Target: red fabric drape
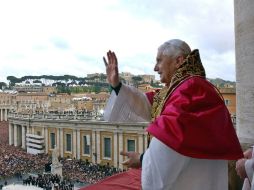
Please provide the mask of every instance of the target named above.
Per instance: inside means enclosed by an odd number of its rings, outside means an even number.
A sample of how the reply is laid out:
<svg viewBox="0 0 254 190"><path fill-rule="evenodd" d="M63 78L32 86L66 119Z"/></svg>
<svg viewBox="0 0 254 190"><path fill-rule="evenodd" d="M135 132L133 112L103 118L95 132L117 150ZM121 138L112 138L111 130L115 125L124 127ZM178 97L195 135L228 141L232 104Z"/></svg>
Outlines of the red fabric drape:
<svg viewBox="0 0 254 190"><path fill-rule="evenodd" d="M82 188L79 190L140 190L141 188L141 169L129 169L128 171L118 174L114 175L103 180L93 185L91 185L87 187Z"/></svg>
<svg viewBox="0 0 254 190"><path fill-rule="evenodd" d="M205 159L213 159L236 160L243 157L243 155L237 136L233 127L230 115L223 101L214 88L209 82L200 77L191 77L178 86L168 98L160 115L148 126L147 131L168 146L181 154L189 157Z"/></svg>

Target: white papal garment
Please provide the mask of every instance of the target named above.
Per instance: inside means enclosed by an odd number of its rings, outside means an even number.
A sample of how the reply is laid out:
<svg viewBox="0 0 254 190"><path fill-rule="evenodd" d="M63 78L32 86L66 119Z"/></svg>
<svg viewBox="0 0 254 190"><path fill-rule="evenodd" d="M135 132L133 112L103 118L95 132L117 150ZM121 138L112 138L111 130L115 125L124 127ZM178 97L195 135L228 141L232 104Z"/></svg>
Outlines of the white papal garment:
<svg viewBox="0 0 254 190"><path fill-rule="evenodd" d="M217 160L199 159L183 156L170 148L154 137L144 155L142 165L142 172L141 181L143 190L228 190L228 162L224 160ZM150 121L150 116L151 106L145 94L132 87L123 84L117 97L113 90L105 110L104 118L108 121L129 122L133 121L138 122Z"/></svg>

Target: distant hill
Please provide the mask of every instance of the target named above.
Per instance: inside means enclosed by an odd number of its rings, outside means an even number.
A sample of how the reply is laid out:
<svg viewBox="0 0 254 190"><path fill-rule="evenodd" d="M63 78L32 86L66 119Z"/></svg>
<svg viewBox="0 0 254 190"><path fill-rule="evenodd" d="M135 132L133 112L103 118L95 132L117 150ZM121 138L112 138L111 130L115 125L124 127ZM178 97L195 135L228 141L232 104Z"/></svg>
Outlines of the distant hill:
<svg viewBox="0 0 254 190"><path fill-rule="evenodd" d="M230 87L228 86L236 87L236 83L235 81L231 81L220 79L221 78L211 79L207 78L207 80L211 82L213 84L218 87Z"/></svg>
<svg viewBox="0 0 254 190"><path fill-rule="evenodd" d="M63 75L59 76L47 75L36 76L32 76L28 75L30 76L24 76L20 78L18 78L14 76L8 76L7 79L10 83L10 85L14 85L15 83L19 83L24 82L29 80L36 81L38 82L39 80L44 79L58 81L69 81L69 80L73 81L78 80L78 81L82 81L86 79L85 77L83 78L78 77L70 75Z"/></svg>
<svg viewBox="0 0 254 190"><path fill-rule="evenodd" d="M103 81L105 84L106 80L106 75L104 74L99 74L98 76L88 77L83 77L83 78L70 75L54 76L50 75L32 76L24 76L20 78L18 78L14 76L8 76L7 79L8 80L10 85L13 86L17 83L25 82L29 80L34 82L43 82L43 79L50 80L57 82L60 81L64 81L70 83L75 83L77 84L93 82L98 81ZM213 79L208 78L209 81L213 84L218 87L226 87L230 86L235 87L236 85L237 84L233 81L224 80L219 78ZM0 86L4 86L5 85L4 83L0 83Z"/></svg>
<svg viewBox="0 0 254 190"><path fill-rule="evenodd" d="M23 82L30 83L41 83L45 85L49 85L45 82L48 81L52 84L53 83L58 83L60 82L66 84L78 84L93 83L97 81L104 82L106 82L106 75L104 74L97 74L97 75L90 77L78 77L71 75L62 75L58 76L50 75L32 76L24 76L20 78L18 78L14 76L8 76L7 79L9 81L9 85L12 86L13 86L17 83L25 83Z"/></svg>

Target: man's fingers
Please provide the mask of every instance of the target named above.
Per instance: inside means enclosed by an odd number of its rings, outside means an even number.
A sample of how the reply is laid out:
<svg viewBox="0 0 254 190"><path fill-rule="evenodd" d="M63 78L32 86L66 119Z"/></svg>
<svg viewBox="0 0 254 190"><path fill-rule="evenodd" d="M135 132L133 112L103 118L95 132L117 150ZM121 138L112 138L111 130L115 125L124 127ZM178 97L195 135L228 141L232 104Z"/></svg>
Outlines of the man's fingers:
<svg viewBox="0 0 254 190"><path fill-rule="evenodd" d="M107 63L106 61L107 65L112 65L110 64L115 65L117 66L118 62L117 64L117 58L114 52L110 50L107 52L107 55L108 61ZM105 63L106 58L104 61Z"/></svg>
<svg viewBox="0 0 254 190"><path fill-rule="evenodd" d="M116 58L115 52L112 52L112 55L114 59L116 67L118 65L117 56Z"/></svg>
<svg viewBox="0 0 254 190"><path fill-rule="evenodd" d="M122 165L127 165L128 167L129 163L129 159L128 159L124 161L123 160Z"/></svg>
<svg viewBox="0 0 254 190"><path fill-rule="evenodd" d="M107 53L108 60L108 64L112 64L112 52L109 50Z"/></svg>
<svg viewBox="0 0 254 190"><path fill-rule="evenodd" d="M106 67L107 67L108 64L106 59L103 55L103 60Z"/></svg>
<svg viewBox="0 0 254 190"><path fill-rule="evenodd" d="M130 153L123 151L122 151L121 150L120 155L127 156L128 158L129 154Z"/></svg>

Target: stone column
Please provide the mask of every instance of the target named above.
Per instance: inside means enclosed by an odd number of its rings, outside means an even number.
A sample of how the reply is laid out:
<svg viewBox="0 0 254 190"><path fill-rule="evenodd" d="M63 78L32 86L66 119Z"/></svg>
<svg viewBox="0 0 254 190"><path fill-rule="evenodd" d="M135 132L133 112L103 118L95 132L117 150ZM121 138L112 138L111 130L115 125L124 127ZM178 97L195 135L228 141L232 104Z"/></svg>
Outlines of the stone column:
<svg viewBox="0 0 254 190"><path fill-rule="evenodd" d="M7 121L7 109L5 109L5 121Z"/></svg>
<svg viewBox="0 0 254 190"><path fill-rule="evenodd" d="M114 158L114 165L115 167L119 167L119 163L118 156L120 152L118 148L118 132L114 132L114 143L113 147L114 153L113 151L114 156L113 160Z"/></svg>
<svg viewBox="0 0 254 190"><path fill-rule="evenodd" d="M18 125L14 124L14 146L17 146L18 141L17 137L18 139L17 134L18 136L17 127L17 126Z"/></svg>
<svg viewBox="0 0 254 190"><path fill-rule="evenodd" d="M13 126L10 122L9 125L9 145L13 145L14 143L13 139L14 141L13 137L14 135L13 132L14 134Z"/></svg>
<svg viewBox="0 0 254 190"><path fill-rule="evenodd" d="M56 128L56 147L59 149L57 150L61 152L62 146L61 148L62 144L60 146L60 142L64 142L60 140L60 135L61 137L60 132L61 134L60 129L62 132L62 129ZM58 153L59 155L59 152Z"/></svg>
<svg viewBox="0 0 254 190"><path fill-rule="evenodd" d="M97 144L96 135L96 131L92 131L92 145L91 149L92 153L92 162L95 163L97 162L96 158L97 160ZM82 146L83 148L83 143Z"/></svg>
<svg viewBox="0 0 254 190"><path fill-rule="evenodd" d="M80 153L81 155L80 148L80 141L81 143L80 138L80 129L77 129L77 157L75 158L80 159Z"/></svg>
<svg viewBox="0 0 254 190"><path fill-rule="evenodd" d="M29 130L31 130L28 122L27 129L27 133L30 134L31 134L31 131Z"/></svg>
<svg viewBox="0 0 254 190"><path fill-rule="evenodd" d="M26 143L26 139L25 126L22 125L21 128L22 126L22 149L25 149L26 148L26 144L24 143Z"/></svg>
<svg viewBox="0 0 254 190"><path fill-rule="evenodd" d="M235 45L236 67L236 131L243 149L243 150L247 149L250 145L254 144L254 85L253 81L254 63L253 64L254 56L254 0L234 0L235 34ZM230 161L229 164L229 189L234 190L241 189L242 185L242 181L237 175L235 171L235 162Z"/></svg>
<svg viewBox="0 0 254 190"><path fill-rule="evenodd" d="M1 121L3 121L3 109L0 109L1 113Z"/></svg>
<svg viewBox="0 0 254 190"><path fill-rule="evenodd" d="M144 141L143 134L138 134L138 151L140 154L144 153Z"/></svg>
<svg viewBox="0 0 254 190"><path fill-rule="evenodd" d="M48 139L48 127L44 127L44 133L45 147L45 153L48 153L49 142Z"/></svg>
<svg viewBox="0 0 254 190"><path fill-rule="evenodd" d="M254 85L253 81L254 65L254 12L254 0L234 0L235 18L235 44L236 66L236 95L237 99L236 112L236 121L237 133L241 143L247 145L254 144Z"/></svg>
<svg viewBox="0 0 254 190"><path fill-rule="evenodd" d="M100 163L101 159L100 160L101 156L101 146L100 135L100 131L97 131L96 134L96 139L97 149L96 147L97 150L96 155L97 159L97 163Z"/></svg>
<svg viewBox="0 0 254 190"><path fill-rule="evenodd" d="M57 132L57 146L59 147L60 155L63 159L64 155L64 152L63 143L64 145L63 138L64 140L63 135L63 129L61 128L59 129L58 127Z"/></svg>
<svg viewBox="0 0 254 190"><path fill-rule="evenodd" d="M46 127L42 126L42 131L41 136L44 137L45 132L44 128Z"/></svg>
<svg viewBox="0 0 254 190"><path fill-rule="evenodd" d="M74 157L77 158L77 146L76 148L77 144L77 137L76 139L77 134L76 129L73 129L72 136L72 146L73 144L72 149L73 150L72 153L73 159Z"/></svg>
<svg viewBox="0 0 254 190"><path fill-rule="evenodd" d="M121 132L118 133L119 137L119 150L124 150L123 143L123 133ZM120 162L119 166L122 170L123 169L123 165L121 164L123 161L123 157L121 154L119 157L119 164Z"/></svg>
<svg viewBox="0 0 254 190"><path fill-rule="evenodd" d="M43 137L44 141L44 154L46 152L45 147L46 149L46 145L45 132L45 128L46 127L42 126L41 135Z"/></svg>

